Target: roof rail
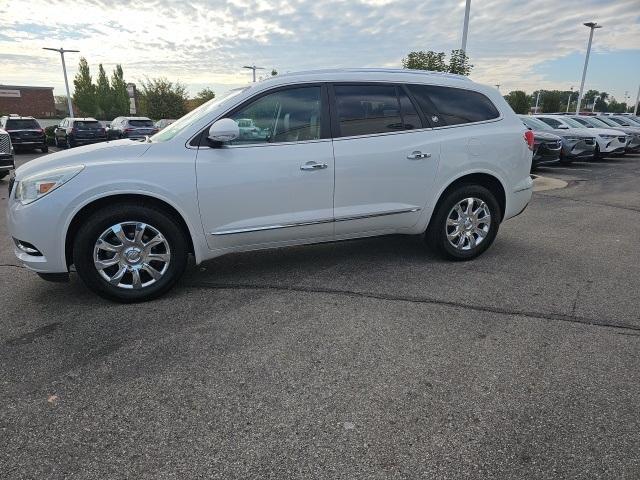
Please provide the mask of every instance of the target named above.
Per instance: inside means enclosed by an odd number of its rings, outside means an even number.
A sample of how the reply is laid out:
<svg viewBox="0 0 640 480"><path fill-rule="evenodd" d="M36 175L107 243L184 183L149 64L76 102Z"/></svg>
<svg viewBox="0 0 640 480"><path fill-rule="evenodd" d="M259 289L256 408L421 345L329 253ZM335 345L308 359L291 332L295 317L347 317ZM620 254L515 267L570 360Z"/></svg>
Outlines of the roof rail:
<svg viewBox="0 0 640 480"><path fill-rule="evenodd" d="M278 76L289 76L309 74L342 73L340 72L363 73L395 73L437 76L448 78L470 81L470 80L467 76L445 72L422 70L395 68L385 68L379 67L377 68L345 68L325 69L309 70L284 73Z"/></svg>

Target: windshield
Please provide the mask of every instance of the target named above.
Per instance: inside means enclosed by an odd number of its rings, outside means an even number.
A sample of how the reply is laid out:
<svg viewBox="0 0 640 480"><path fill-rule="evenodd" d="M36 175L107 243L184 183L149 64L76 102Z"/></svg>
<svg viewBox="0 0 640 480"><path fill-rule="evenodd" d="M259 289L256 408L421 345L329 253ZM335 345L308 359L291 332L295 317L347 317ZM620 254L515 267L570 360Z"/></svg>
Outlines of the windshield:
<svg viewBox="0 0 640 480"><path fill-rule="evenodd" d="M564 122L574 128L587 128L579 122L571 118L565 117L563 117Z"/></svg>
<svg viewBox="0 0 640 480"><path fill-rule="evenodd" d="M588 128L594 128L592 124L590 124L587 120L580 118L575 118L574 120L580 123L584 126Z"/></svg>
<svg viewBox="0 0 640 480"><path fill-rule="evenodd" d="M626 117L625 116L624 121L626 121L631 125L635 127L638 126L640 126L640 120L636 119L637 118Z"/></svg>
<svg viewBox="0 0 640 480"><path fill-rule="evenodd" d="M594 126L600 128L608 128L612 126L603 119L595 118L589 118L590 123Z"/></svg>
<svg viewBox="0 0 640 480"><path fill-rule="evenodd" d="M100 122L96 121L79 121L75 120L73 124L73 127L80 130L85 130L101 128Z"/></svg>
<svg viewBox="0 0 640 480"><path fill-rule="evenodd" d="M230 90L227 94L219 98L215 98L207 102L190 112L162 130L149 138L155 142L162 142L170 140L182 131L209 114L213 110L224 101L241 93L249 87L244 87L242 88Z"/></svg>
<svg viewBox="0 0 640 480"><path fill-rule="evenodd" d="M632 121L624 121L621 119L616 118L612 117L609 117L608 119L613 122L615 122L616 125L621 126L635 126L630 122Z"/></svg>
<svg viewBox="0 0 640 480"><path fill-rule="evenodd" d="M11 130L32 129L41 129L37 122L33 119L8 119L6 125L6 130Z"/></svg>
<svg viewBox="0 0 640 480"><path fill-rule="evenodd" d="M530 117L524 116L520 116L521 119L526 126L533 130L553 130L550 126L543 122L537 119Z"/></svg>

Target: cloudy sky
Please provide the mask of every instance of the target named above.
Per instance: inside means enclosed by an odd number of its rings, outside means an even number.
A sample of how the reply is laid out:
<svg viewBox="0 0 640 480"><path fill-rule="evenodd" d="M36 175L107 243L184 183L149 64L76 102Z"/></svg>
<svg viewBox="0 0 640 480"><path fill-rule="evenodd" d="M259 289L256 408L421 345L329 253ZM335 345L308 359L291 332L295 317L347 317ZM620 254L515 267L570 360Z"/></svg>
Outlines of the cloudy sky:
<svg viewBox="0 0 640 480"><path fill-rule="evenodd" d="M412 50L448 51L459 48L465 0L136 0L28 0L0 0L0 84L55 86L56 95L64 92L59 55L41 49L45 46L78 49L82 54L69 54L67 61L70 77L75 74L79 55L86 57L94 73L101 62L109 73L117 62L123 65L126 80L135 82L147 76L162 76L184 83L192 94L207 85L219 93L250 81L250 71L241 69L242 65L254 64L283 72L318 68L373 66L400 67L402 57ZM640 0L472 0L468 52L475 67L470 77L479 82L501 85L501 91L579 87L589 30L581 23L593 20L605 26L596 32L586 87L606 91L624 101L625 90L634 98L640 82Z"/></svg>

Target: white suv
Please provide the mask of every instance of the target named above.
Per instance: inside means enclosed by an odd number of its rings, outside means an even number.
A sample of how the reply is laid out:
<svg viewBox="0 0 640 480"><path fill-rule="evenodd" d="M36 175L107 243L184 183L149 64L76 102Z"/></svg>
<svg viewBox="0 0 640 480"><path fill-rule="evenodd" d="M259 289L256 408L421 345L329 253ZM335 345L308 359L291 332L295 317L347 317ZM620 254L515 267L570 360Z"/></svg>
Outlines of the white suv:
<svg viewBox="0 0 640 480"><path fill-rule="evenodd" d="M17 169L9 200L8 223L19 260L48 280L66 280L72 263L81 279L98 294L121 301L138 301L156 297L169 289L183 272L190 252L198 263L225 253L397 233L424 234L429 245L453 260L468 260L481 254L492 244L501 222L522 212L532 196L531 166L533 137L496 90L455 75L404 70L356 69L330 70L281 75L208 102L145 141L119 140L56 153L30 162ZM256 130L239 128L240 121L252 120Z"/></svg>

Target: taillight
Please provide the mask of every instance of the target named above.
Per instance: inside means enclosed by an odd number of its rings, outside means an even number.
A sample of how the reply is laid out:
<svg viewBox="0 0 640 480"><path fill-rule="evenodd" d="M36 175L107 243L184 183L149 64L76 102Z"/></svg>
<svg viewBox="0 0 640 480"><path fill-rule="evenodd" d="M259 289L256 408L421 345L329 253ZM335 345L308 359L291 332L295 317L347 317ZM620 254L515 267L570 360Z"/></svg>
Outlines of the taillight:
<svg viewBox="0 0 640 480"><path fill-rule="evenodd" d="M126 128L125 127L124 132L128 133L133 131L135 129L130 128Z"/></svg>
<svg viewBox="0 0 640 480"><path fill-rule="evenodd" d="M527 130L524 134L524 138L526 142L529 149L533 151L534 143L534 134L532 130Z"/></svg>

